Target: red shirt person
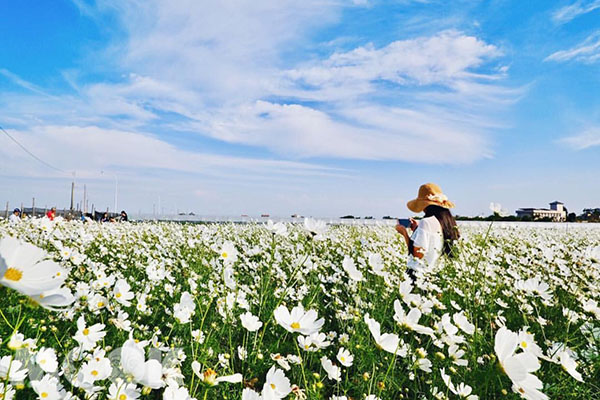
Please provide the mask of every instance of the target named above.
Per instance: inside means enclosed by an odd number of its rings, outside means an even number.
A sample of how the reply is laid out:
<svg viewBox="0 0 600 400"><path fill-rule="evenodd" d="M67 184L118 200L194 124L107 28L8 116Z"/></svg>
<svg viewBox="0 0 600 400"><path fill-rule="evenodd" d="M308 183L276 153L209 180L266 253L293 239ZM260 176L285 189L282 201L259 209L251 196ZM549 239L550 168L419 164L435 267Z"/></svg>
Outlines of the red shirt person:
<svg viewBox="0 0 600 400"><path fill-rule="evenodd" d="M52 207L46 214L46 217L52 221L55 218L56 214L56 207Z"/></svg>

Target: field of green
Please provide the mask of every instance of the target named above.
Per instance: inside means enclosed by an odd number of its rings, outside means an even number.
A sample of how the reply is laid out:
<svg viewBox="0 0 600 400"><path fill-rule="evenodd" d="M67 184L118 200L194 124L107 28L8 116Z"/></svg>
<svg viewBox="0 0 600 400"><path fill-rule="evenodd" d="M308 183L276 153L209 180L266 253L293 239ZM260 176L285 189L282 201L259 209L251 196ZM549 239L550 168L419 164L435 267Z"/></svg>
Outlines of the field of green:
<svg viewBox="0 0 600 400"><path fill-rule="evenodd" d="M40 219L13 226L0 221L0 399L169 399L335 399L589 399L600 398L600 227L591 225L567 230L560 226L494 225L462 226L456 259L445 259L413 283L405 273L407 260L405 243L390 226L331 226L311 219L302 224L193 224L156 223L88 224Z"/></svg>

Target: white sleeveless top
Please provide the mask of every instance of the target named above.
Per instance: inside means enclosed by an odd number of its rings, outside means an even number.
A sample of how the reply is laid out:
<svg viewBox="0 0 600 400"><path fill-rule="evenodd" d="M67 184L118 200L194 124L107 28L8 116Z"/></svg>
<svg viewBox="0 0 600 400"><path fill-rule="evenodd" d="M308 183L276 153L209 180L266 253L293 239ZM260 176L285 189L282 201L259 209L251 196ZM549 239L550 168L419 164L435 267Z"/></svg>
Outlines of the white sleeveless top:
<svg viewBox="0 0 600 400"><path fill-rule="evenodd" d="M419 259L410 255L407 266L416 271L422 271L427 270L436 265L437 262L442 253L443 247L443 235L441 225L435 216L430 216L419 221L418 227L413 233L411 237L415 247L419 247L423 251L424 255L423 259Z"/></svg>

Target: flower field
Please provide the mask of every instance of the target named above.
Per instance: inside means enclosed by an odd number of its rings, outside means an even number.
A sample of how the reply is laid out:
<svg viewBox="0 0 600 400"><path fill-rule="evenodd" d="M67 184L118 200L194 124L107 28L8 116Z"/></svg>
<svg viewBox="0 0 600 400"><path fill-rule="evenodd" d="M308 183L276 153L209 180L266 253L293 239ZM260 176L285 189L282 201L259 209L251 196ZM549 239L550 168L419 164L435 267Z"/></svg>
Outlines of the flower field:
<svg viewBox="0 0 600 400"><path fill-rule="evenodd" d="M547 399L599 399L600 395L600 226L572 227L462 226L457 258L445 261L413 283L405 274L407 258L403 239L390 226L331 226L309 219L303 224L187 224L159 223L87 224L39 219L12 226L0 221L0 312L0 399L291 399Z"/></svg>

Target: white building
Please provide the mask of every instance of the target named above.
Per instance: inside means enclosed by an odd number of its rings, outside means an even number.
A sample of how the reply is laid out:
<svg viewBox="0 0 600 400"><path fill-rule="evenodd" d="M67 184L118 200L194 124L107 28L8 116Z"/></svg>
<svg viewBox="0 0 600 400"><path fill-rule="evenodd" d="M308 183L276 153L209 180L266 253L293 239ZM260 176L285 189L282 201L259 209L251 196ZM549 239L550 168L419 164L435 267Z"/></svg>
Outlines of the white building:
<svg viewBox="0 0 600 400"><path fill-rule="evenodd" d="M557 201L553 201L555 202L550 203L550 209L532 208L522 208L516 211L517 217L523 217L528 216L534 220L537 219L549 218L555 221L565 221L567 216L564 207L564 203Z"/></svg>

